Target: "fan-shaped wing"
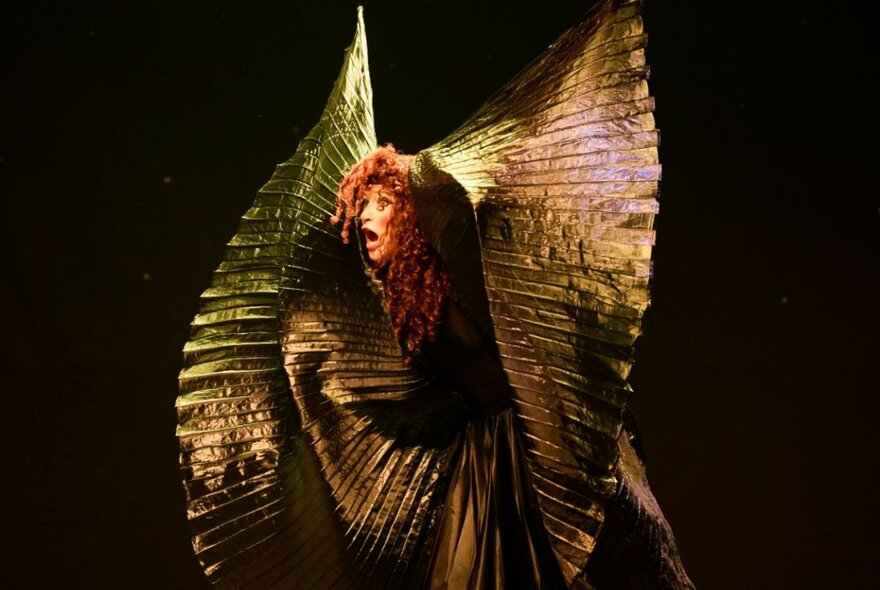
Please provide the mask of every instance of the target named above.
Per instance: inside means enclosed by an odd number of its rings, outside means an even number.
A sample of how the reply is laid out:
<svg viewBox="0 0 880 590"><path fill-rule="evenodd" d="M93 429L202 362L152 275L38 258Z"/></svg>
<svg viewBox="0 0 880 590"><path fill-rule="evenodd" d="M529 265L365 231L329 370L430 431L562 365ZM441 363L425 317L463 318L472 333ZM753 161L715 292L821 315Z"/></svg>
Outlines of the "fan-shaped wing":
<svg viewBox="0 0 880 590"><path fill-rule="evenodd" d="M557 556L569 581L582 576L602 521L604 502L615 489L615 467L634 345L649 298L648 287L657 187L660 174L652 100L648 92L640 2L611 0L603 2L495 95L455 133L418 155L411 172L422 227L449 265L463 307L483 330L492 330L516 398L516 412L543 518Z"/></svg>
<svg viewBox="0 0 880 590"><path fill-rule="evenodd" d="M456 446L458 401L449 388L405 366L380 297L355 247L345 247L328 220L335 210L336 191L343 174L376 147L363 20L359 11L358 29L320 121L257 194L253 207L245 214L195 318L180 377L178 435L195 550L211 580L218 585L239 588L285 587L340 588L409 587L424 574L436 511L442 500L445 462Z"/></svg>

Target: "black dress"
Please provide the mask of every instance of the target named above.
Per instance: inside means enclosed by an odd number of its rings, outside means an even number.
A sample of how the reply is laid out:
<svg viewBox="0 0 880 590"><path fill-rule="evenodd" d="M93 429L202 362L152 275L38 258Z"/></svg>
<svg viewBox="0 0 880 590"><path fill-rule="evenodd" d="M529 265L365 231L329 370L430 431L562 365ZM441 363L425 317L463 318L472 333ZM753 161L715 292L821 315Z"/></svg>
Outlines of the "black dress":
<svg viewBox="0 0 880 590"><path fill-rule="evenodd" d="M429 575L429 588L482 590L508 588L563 589L567 587L541 521L512 407L514 396L494 346L468 321L458 305L450 301L436 341L427 344L419 359L425 366L453 381L471 413L453 470L450 488L447 494ZM685 589L693 587L682 567L670 529L646 483L643 464L633 445L635 425L631 418L621 441L620 480L618 490L606 508L605 520L588 566L589 583L600 589Z"/></svg>
<svg viewBox="0 0 880 590"><path fill-rule="evenodd" d="M564 582L547 540L527 477L520 442L513 424L512 399L510 387L495 350L466 319L457 304L450 302L436 341L426 345L422 359L435 371L453 381L471 412L451 478L451 487L447 494L430 573L430 588L465 588L480 589L517 587L522 588L564 588Z"/></svg>

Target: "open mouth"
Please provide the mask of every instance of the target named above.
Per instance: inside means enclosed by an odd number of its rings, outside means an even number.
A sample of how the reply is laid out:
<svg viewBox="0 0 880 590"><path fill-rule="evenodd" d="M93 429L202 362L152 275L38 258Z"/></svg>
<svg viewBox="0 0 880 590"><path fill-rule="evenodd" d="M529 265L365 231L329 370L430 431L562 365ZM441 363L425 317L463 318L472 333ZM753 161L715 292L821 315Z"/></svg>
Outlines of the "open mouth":
<svg viewBox="0 0 880 590"><path fill-rule="evenodd" d="M367 241L370 242L376 241L378 239L378 235L374 232L371 230L362 227L362 231Z"/></svg>

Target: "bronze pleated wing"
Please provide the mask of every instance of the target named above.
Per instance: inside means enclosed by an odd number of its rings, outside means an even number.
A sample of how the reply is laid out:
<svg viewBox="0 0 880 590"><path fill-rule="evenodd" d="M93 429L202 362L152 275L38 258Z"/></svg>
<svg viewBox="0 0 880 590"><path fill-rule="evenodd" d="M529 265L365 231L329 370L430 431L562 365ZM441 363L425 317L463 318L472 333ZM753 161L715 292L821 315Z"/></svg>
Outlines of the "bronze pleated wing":
<svg viewBox="0 0 880 590"><path fill-rule="evenodd" d="M516 415L545 526L568 583L584 578L584 569L603 519L603 505L616 486L617 441L629 392L627 380L643 313L647 306L653 221L660 170L652 100L648 93L640 2L604 1L564 35L446 139L419 154L412 167L415 198L423 228L449 265L462 305L480 327L492 331L516 397Z"/></svg>
<svg viewBox="0 0 880 590"><path fill-rule="evenodd" d="M459 397L440 383L405 366L380 296L356 247L344 245L329 220L335 209L336 191L343 174L376 147L363 23L359 12L358 29L320 121L259 192L252 208L245 214L195 318L180 380L178 435L195 550L212 582L225 587L380 588L411 587L424 576L437 511L443 499L446 463L456 447L461 417Z"/></svg>

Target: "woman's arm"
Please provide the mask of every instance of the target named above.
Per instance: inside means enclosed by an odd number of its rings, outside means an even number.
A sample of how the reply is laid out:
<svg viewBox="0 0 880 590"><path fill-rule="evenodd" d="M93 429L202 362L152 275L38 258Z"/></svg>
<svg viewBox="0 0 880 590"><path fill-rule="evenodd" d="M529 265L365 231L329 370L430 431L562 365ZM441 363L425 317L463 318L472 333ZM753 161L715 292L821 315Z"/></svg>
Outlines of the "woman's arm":
<svg viewBox="0 0 880 590"><path fill-rule="evenodd" d="M512 391L495 347L484 338L464 313L458 304L451 300L447 304L444 318L438 327L437 340L424 347L423 356L429 365L455 384L459 389L466 403L477 412L491 414L497 413L509 407L512 399Z"/></svg>

